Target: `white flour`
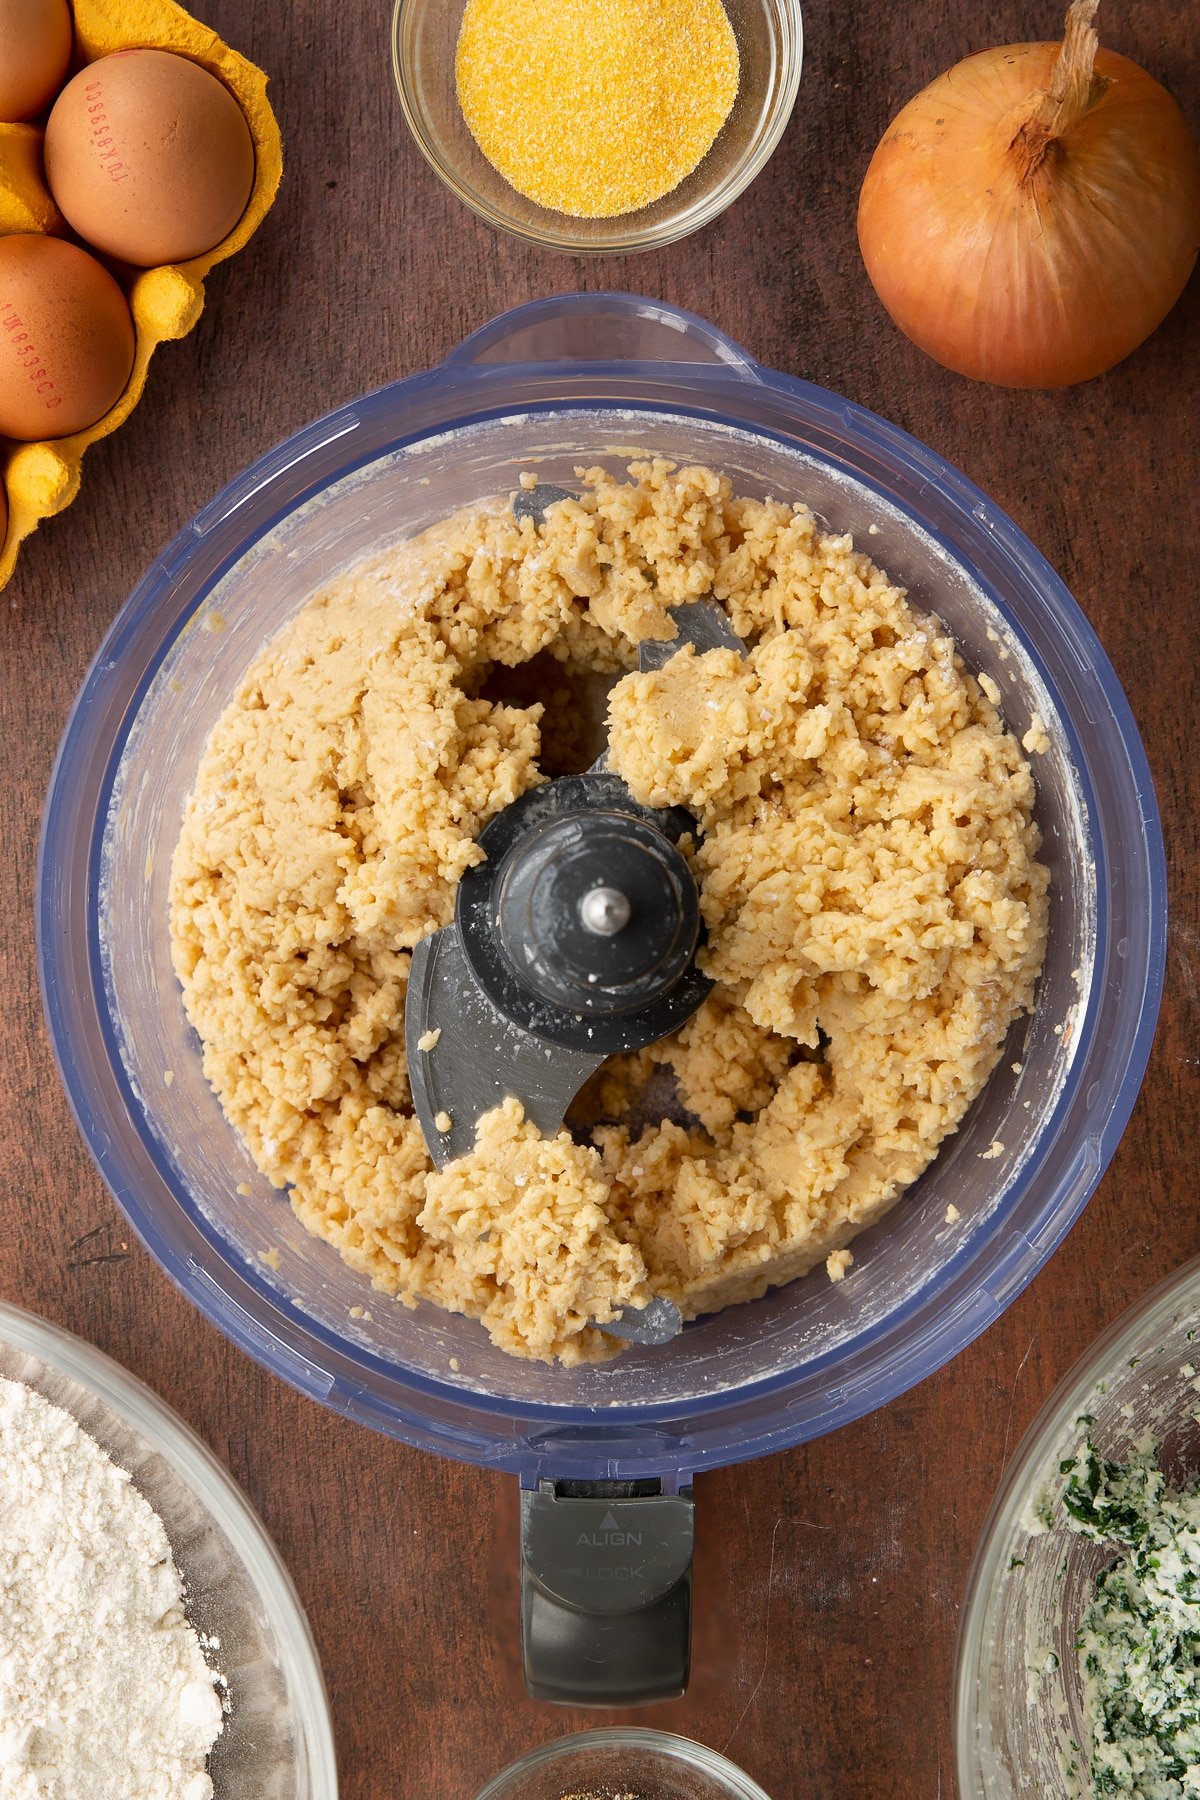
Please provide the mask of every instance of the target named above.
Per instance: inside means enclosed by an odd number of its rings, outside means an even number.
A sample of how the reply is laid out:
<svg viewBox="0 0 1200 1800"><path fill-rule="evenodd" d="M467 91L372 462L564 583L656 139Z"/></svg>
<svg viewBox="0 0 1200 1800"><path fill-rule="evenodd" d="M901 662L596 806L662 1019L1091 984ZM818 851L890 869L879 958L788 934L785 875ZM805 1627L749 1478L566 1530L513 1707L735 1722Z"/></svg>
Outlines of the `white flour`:
<svg viewBox="0 0 1200 1800"><path fill-rule="evenodd" d="M68 1414L21 1384L0 1378L0 1800L208 1800L213 1791L204 1762L222 1727L221 1706L197 1637L184 1615L179 1577L161 1520L130 1480Z"/></svg>

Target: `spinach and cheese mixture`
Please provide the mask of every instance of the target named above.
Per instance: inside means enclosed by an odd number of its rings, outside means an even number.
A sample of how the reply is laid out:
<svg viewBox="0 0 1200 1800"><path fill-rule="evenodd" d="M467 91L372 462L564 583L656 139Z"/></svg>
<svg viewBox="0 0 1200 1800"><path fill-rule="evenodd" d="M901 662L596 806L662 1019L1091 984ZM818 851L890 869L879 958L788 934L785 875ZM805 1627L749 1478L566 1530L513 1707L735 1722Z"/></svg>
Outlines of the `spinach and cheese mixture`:
<svg viewBox="0 0 1200 1800"><path fill-rule="evenodd" d="M1075 1530L1094 1540L1120 1546L1121 1556L1098 1577L1095 1594L1076 1638L1090 1733L1090 1793L1094 1796L1130 1795L1142 1800L1182 1800L1200 1794L1200 1481L1181 1489L1169 1489L1153 1444L1146 1442L1123 1464L1102 1459L1090 1444L1082 1457L1063 1465L1070 1478L1063 1500Z"/></svg>

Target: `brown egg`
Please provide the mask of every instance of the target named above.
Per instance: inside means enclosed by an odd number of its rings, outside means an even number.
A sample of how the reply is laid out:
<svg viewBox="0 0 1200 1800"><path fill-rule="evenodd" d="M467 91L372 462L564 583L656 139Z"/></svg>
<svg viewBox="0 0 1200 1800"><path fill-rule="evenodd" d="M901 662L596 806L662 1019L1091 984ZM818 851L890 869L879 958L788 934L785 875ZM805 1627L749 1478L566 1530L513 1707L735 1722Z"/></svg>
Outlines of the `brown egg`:
<svg viewBox="0 0 1200 1800"><path fill-rule="evenodd" d="M89 427L113 407L128 382L134 359L134 327L129 307L117 283L95 259L74 245L34 233L0 237L0 435L22 440L55 439Z"/></svg>
<svg viewBox="0 0 1200 1800"><path fill-rule="evenodd" d="M35 116L49 106L66 75L72 48L72 22L67 0L0 0L0 121L15 122Z"/></svg>
<svg viewBox="0 0 1200 1800"><path fill-rule="evenodd" d="M140 267L176 263L201 255L222 241L242 217L253 184L255 160L251 136L240 106L221 82L188 58L153 49L136 49L108 55L83 69L60 94L46 127L45 158L48 183L61 212L79 235L104 252Z"/></svg>

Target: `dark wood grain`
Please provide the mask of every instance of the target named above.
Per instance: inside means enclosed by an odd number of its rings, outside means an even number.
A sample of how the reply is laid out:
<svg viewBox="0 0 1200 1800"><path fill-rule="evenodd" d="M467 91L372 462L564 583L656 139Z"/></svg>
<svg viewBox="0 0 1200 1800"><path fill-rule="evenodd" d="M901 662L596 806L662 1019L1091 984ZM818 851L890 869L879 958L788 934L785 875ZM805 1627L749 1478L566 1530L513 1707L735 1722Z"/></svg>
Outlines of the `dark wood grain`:
<svg viewBox="0 0 1200 1800"><path fill-rule="evenodd" d="M38 819L60 729L101 634L149 558L240 465L318 413L388 379L427 367L498 310L549 291L619 287L663 297L711 317L771 366L814 378L890 416L965 470L1015 518L1063 574L1098 628L1134 703L1158 784L1171 862L1173 920L1166 1000L1149 1075L1122 1148L1080 1224L1028 1292L958 1361L882 1412L809 1447L700 1481L697 1666L689 1698L643 1716L729 1751L779 1800L952 1795L950 1711L954 1634L970 1557L999 1475L1041 1402L1099 1329L1200 1246L1193 1152L1200 1031L1195 687L1200 282L1144 348L1108 378L1062 394L1018 395L965 383L932 365L890 327L862 272L853 231L857 185L886 118L929 77L982 42L981 10L925 0L810 0L800 103L781 150L745 197L709 231L664 253L602 263L545 255L493 235L444 192L408 140L390 83L385 5L311 0L204 0L206 19L269 71L286 143L280 201L247 252L215 273L196 333L158 354L144 400L124 429L88 455L82 498L32 539L0 604L0 847L4 1081L0 1086L0 1294L83 1334L148 1381L202 1434L245 1487L286 1557L315 1628L335 1711L343 1789L349 1800L469 1800L484 1779L522 1749L593 1719L531 1704L522 1693L515 1645L515 1494L512 1483L407 1450L340 1420L263 1373L197 1317L131 1237L83 1150L59 1087L43 1024L35 971L32 908ZM1109 41L1166 80L1197 124L1195 39L1185 6L1137 0L1111 11ZM985 29L995 42L1049 35L1059 6L995 0Z"/></svg>

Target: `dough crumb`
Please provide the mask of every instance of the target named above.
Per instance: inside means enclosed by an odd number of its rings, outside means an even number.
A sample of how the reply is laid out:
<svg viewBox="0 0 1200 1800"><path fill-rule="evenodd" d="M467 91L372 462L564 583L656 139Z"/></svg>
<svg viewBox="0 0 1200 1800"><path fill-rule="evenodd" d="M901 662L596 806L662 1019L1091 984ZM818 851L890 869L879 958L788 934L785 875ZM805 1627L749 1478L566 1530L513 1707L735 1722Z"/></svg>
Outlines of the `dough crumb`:
<svg viewBox="0 0 1200 1800"><path fill-rule="evenodd" d="M1005 1147L1001 1140L995 1139L986 1150L980 1153L980 1160L992 1160L997 1159L1004 1153Z"/></svg>
<svg viewBox="0 0 1200 1800"><path fill-rule="evenodd" d="M441 1033L441 1027L424 1032L418 1039L417 1045L418 1051L425 1052L432 1051L440 1041Z"/></svg>
<svg viewBox="0 0 1200 1800"><path fill-rule="evenodd" d="M163 1071L163 1082L165 1087L169 1088L173 1085L174 1077L174 1072L169 1069Z"/></svg>
<svg viewBox="0 0 1200 1800"><path fill-rule="evenodd" d="M981 689L990 702L997 707L1001 704L1002 694L998 685L992 677L985 672L981 672L977 678Z"/></svg>
<svg viewBox="0 0 1200 1800"><path fill-rule="evenodd" d="M281 1266L281 1254L277 1246L271 1246L258 1252L260 1260L274 1271L278 1271Z"/></svg>
<svg viewBox="0 0 1200 1800"><path fill-rule="evenodd" d="M951 1203L947 1205L945 1216L945 1223L950 1224L958 1222L961 1218L961 1213L959 1208L955 1204Z"/></svg>
<svg viewBox="0 0 1200 1800"><path fill-rule="evenodd" d="M251 1196L252 1190L249 1184L245 1183L238 1183L234 1192L240 1197L246 1198Z"/></svg>
<svg viewBox="0 0 1200 1800"><path fill-rule="evenodd" d="M831 1282L841 1282L854 1261L853 1253L847 1249L841 1249L831 1253L826 1260L826 1269L828 1277Z"/></svg>
<svg viewBox="0 0 1200 1800"><path fill-rule="evenodd" d="M1029 728L1021 740L1023 749L1030 754L1045 754L1051 747L1051 741L1040 713L1034 712Z"/></svg>
<svg viewBox="0 0 1200 1800"><path fill-rule="evenodd" d="M441 1110L435 1115L434 1124L437 1131L444 1135L451 1131L453 1123L451 1116L447 1111Z"/></svg>

